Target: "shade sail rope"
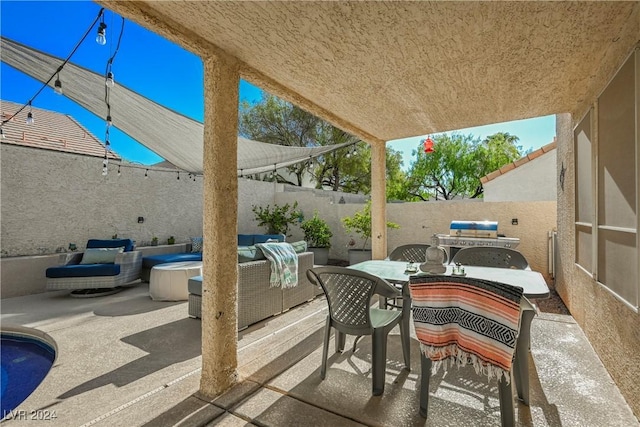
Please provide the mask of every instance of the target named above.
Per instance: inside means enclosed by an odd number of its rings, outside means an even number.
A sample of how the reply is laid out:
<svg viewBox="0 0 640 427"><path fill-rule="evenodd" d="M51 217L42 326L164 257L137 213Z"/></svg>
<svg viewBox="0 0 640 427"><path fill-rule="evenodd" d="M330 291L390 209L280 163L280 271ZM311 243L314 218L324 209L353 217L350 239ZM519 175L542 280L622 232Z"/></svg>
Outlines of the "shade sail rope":
<svg viewBox="0 0 640 427"><path fill-rule="evenodd" d="M140 143L179 168L195 174L203 174L203 124L157 103L117 83L110 91L110 102L113 125ZM269 144L238 137L238 176L266 172L305 161L350 145L350 143L316 147L294 147ZM68 61L60 73L60 79L66 81L63 94L100 118L105 119L107 115L107 108L104 103L104 76ZM0 40L1 61L8 65L44 83L60 65L62 59L37 50L2 36Z"/></svg>

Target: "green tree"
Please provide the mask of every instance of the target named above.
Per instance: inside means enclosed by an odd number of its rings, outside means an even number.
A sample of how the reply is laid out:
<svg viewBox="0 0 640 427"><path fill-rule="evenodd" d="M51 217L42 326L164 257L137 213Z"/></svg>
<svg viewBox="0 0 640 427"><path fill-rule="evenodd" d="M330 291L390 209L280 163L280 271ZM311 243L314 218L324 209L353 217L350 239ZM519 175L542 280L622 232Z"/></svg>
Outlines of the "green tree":
<svg viewBox="0 0 640 427"><path fill-rule="evenodd" d="M265 94L260 102L254 104L244 101L240 104L239 119L239 134L247 138L263 142L287 146L306 147L315 146L318 130L321 120L301 109L272 95ZM281 176L275 177L281 182L287 182L293 185L302 186L302 178L307 167L304 162L287 167L287 170L298 178L295 183L284 180Z"/></svg>
<svg viewBox="0 0 640 427"><path fill-rule="evenodd" d="M265 94L260 102L252 104L245 101L241 105L239 116L239 131L242 136L263 142L289 146L307 147L343 144L351 144L341 150L337 150L318 157L312 162L303 162L287 167L288 172L296 176L296 182L291 182L278 175L273 179L301 187L304 174L309 173L315 178L317 188L328 187L335 191L370 194L370 149L368 145L349 133L343 131L297 107L272 95ZM387 182L397 187L399 179L403 179L401 155L387 148Z"/></svg>
<svg viewBox="0 0 640 427"><path fill-rule="evenodd" d="M483 190L480 178L504 165L521 157L521 147L517 146L518 137L505 133L498 133L481 140L470 134L466 135L452 133L451 135L441 134L434 137L434 153L425 153L421 146L412 154L418 158L411 165L404 188L405 200L428 200L432 198L448 200L458 197L476 198L482 196Z"/></svg>

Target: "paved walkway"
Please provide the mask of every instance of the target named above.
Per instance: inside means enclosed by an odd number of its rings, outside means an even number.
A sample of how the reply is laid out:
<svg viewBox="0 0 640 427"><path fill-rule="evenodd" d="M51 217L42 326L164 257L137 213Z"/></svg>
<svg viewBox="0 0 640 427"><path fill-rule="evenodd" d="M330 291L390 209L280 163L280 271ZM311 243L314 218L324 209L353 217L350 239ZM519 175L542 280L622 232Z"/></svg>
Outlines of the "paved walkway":
<svg viewBox="0 0 640 427"><path fill-rule="evenodd" d="M201 425L242 426L342 426L359 425L382 426L474 426L499 425L500 418L496 384L487 382L468 369L440 373L432 379L428 424L418 414L419 349L417 341L412 340L412 371L403 370L398 330L391 333L389 344L385 393L379 397L371 396L370 342L366 337L359 341L356 351L331 355L326 381L320 381L319 371L326 304L323 297L253 326L238 335L240 384L212 403L198 398L201 358L201 322L187 317L187 302L175 303L152 301L145 283L111 296L91 299L75 299L57 292L1 300L2 325L10 323L37 328L51 335L57 342L59 354L54 367L41 385L18 409L29 412L45 409L56 415L56 419L46 423L35 420L5 420L2 425L101 426L196 426ZM516 405L517 424L525 426L639 426L635 418L580 329L570 316L542 314L532 324L531 406Z"/></svg>

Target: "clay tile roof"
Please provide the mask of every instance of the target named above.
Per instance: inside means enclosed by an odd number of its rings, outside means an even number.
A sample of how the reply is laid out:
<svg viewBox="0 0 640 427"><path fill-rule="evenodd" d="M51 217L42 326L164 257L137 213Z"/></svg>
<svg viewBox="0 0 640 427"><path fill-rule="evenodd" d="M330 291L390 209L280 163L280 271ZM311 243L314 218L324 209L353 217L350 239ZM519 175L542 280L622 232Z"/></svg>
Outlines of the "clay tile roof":
<svg viewBox="0 0 640 427"><path fill-rule="evenodd" d="M14 117L12 117L22 106L22 104L0 100L0 116L3 121L12 118L1 127L6 137L0 141L3 143L35 148L99 157L104 157L105 149L101 141L70 116L59 113L32 107L34 121L33 125L26 125L26 119L29 107L24 109ZM109 152L109 159L122 159L115 153Z"/></svg>
<svg viewBox="0 0 640 427"><path fill-rule="evenodd" d="M507 173L512 170L517 168L524 164L529 162L556 148L557 144L555 136L554 139L551 143L547 144L523 157L513 162L503 166L498 170L492 172L483 177L480 178L481 183L483 184L496 178L497 177Z"/></svg>

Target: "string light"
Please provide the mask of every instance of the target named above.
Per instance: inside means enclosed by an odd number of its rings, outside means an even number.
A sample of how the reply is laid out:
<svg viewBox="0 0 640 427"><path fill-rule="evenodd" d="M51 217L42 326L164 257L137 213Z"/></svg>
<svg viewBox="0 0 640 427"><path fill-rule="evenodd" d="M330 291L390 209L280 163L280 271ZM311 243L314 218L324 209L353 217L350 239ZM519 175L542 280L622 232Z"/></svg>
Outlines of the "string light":
<svg viewBox="0 0 640 427"><path fill-rule="evenodd" d="M123 19L121 29L116 48L112 56L108 59L106 67L105 92L105 96L104 100L107 108L105 136L105 161L108 157L108 153L110 149L110 129L112 125L111 109L110 104L110 91L115 85L111 68L113 62L118 52L124 29L124 17ZM102 29L104 37L104 30L107 26L102 24L104 24L104 16L102 16L102 21L98 31ZM107 175L108 171L103 170L103 175Z"/></svg>
<svg viewBox="0 0 640 427"><path fill-rule="evenodd" d="M0 139L6 139L6 136L3 128L1 126L0 128Z"/></svg>
<svg viewBox="0 0 640 427"><path fill-rule="evenodd" d="M178 170L177 175L177 180L180 180L180 173Z"/></svg>
<svg viewBox="0 0 640 427"><path fill-rule="evenodd" d="M117 176L121 176L121 165L118 165Z"/></svg>
<svg viewBox="0 0 640 427"><path fill-rule="evenodd" d="M104 158L103 165L102 174L103 176L107 176L108 174L108 159L105 154L105 160Z"/></svg>
<svg viewBox="0 0 640 427"><path fill-rule="evenodd" d="M148 177L148 169L146 169L145 172L144 178L147 179Z"/></svg>
<svg viewBox="0 0 640 427"><path fill-rule="evenodd" d="M113 88L115 85L114 76L112 72L108 72L106 76L105 85L109 88Z"/></svg>
<svg viewBox="0 0 640 427"><path fill-rule="evenodd" d="M62 86L62 82L61 82L59 77L59 73L58 72L54 85L54 92L59 95L62 95L63 93Z"/></svg>
<svg viewBox="0 0 640 427"><path fill-rule="evenodd" d="M29 112L26 120L27 124L33 124L34 122L33 114L31 110L31 104L44 89L52 81L54 77L59 76L60 72L69 61L90 33L93 28L100 18L102 18L102 24L101 26L103 39L105 32L106 24L104 24L104 8L101 8L96 17L87 29L85 33L64 61L58 68L30 99L27 103L26 103L15 113L11 117L17 116L21 112L29 105ZM2 119L0 126L8 122L12 118ZM57 88L54 82L54 90L58 89ZM104 39L104 43L106 43L106 39ZM99 27L98 31L101 31ZM62 87L60 83L60 88Z"/></svg>
<svg viewBox="0 0 640 427"><path fill-rule="evenodd" d="M104 21L104 16L103 16L98 28L96 38L96 42L100 45L105 45L107 41L106 38L106 28L107 26Z"/></svg>
<svg viewBox="0 0 640 427"><path fill-rule="evenodd" d="M29 111L27 115L26 122L27 125L32 125L34 124L34 120L32 112L31 103L31 101L30 100L28 104L29 106Z"/></svg>

